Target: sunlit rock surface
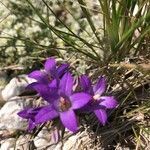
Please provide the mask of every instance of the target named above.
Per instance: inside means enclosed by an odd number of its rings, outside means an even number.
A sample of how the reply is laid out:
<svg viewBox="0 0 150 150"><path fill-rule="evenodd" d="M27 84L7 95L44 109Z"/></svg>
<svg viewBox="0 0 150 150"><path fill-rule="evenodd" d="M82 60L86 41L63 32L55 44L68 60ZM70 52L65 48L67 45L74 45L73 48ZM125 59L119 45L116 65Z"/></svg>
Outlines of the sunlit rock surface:
<svg viewBox="0 0 150 150"><path fill-rule="evenodd" d="M6 140L7 139L0 141L1 147L0 145L0 150L14 150L15 146L15 143L16 139L14 138L9 138Z"/></svg>
<svg viewBox="0 0 150 150"><path fill-rule="evenodd" d="M26 87L28 84L33 82L34 80L30 78L27 77L27 75L21 75L19 76L14 78L10 80L10 81L6 86L1 92L1 96L4 101L9 101L12 97L17 96L24 92Z"/></svg>
<svg viewBox="0 0 150 150"><path fill-rule="evenodd" d="M15 97L10 100L11 101L6 102L0 110L0 130L6 129L11 131L12 130L25 130L27 128L27 124L26 121L19 117L17 114L19 111L23 110L23 108L31 106L30 105L30 99L29 101L24 99L25 98Z"/></svg>

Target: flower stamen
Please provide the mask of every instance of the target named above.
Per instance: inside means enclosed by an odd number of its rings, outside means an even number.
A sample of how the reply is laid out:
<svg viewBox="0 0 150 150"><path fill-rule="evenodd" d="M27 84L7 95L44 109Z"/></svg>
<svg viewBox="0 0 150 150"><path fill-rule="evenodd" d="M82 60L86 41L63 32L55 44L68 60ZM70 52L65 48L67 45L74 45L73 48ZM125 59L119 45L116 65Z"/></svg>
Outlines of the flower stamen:
<svg viewBox="0 0 150 150"><path fill-rule="evenodd" d="M59 103L59 110L62 111L67 111L71 106L71 102L68 100L67 100L62 97L61 96Z"/></svg>
<svg viewBox="0 0 150 150"><path fill-rule="evenodd" d="M100 99L101 95L99 94L97 94L93 96L93 99L96 100Z"/></svg>

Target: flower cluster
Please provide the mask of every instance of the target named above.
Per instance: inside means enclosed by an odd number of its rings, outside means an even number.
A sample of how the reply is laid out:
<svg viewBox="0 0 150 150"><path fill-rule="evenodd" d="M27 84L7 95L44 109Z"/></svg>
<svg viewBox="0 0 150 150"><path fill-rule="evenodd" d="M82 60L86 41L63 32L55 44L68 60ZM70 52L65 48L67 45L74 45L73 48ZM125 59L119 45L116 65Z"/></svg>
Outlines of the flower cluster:
<svg viewBox="0 0 150 150"><path fill-rule="evenodd" d="M58 67L54 58L50 58L45 61L44 70L40 71L41 70L36 70L29 74L29 78L33 78L37 81L28 85L28 88L31 88L37 91L40 96L46 101L47 101L47 105L36 108L27 108L18 113L19 116L23 118L28 119L29 124L28 129L30 130L34 129L38 125L52 120L55 118L59 117L63 125L72 132L76 132L78 129L77 111L80 110L80 112L94 112L101 124L105 125L107 118L107 109L111 109L117 107L117 102L113 96L101 96L105 92L106 86L106 82L104 77L100 77L95 85L93 85L90 79L85 75L80 76L79 79L80 80L79 85L82 89L80 92L76 92L74 89L75 82L73 77L69 71L69 64L63 64Z"/></svg>

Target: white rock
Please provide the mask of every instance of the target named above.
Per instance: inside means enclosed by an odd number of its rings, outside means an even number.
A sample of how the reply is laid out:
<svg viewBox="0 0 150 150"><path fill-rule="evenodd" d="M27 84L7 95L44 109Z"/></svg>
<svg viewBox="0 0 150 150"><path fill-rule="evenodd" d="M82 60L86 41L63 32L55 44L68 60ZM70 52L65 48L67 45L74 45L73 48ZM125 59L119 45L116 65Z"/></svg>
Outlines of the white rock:
<svg viewBox="0 0 150 150"><path fill-rule="evenodd" d="M61 140L53 150L61 150L59 149L67 150L75 150L80 149L78 150L83 149L88 149L88 143L86 142L90 140L89 137L89 136L84 130L81 134L81 132L74 134L70 133L66 135L70 137L62 141L64 142L62 144ZM52 149L47 149L50 150ZM87 147L85 147L86 145Z"/></svg>
<svg viewBox="0 0 150 150"><path fill-rule="evenodd" d="M14 138L8 138L10 139L2 140L0 143L1 143L0 150L15 150L15 145L16 139Z"/></svg>
<svg viewBox="0 0 150 150"><path fill-rule="evenodd" d="M28 143L30 139L30 135L26 134L28 135L22 135L17 139L16 144L16 149L19 150L24 150L22 149L27 150L29 146L29 143Z"/></svg>
<svg viewBox="0 0 150 150"><path fill-rule="evenodd" d="M26 129L27 125L27 123L25 119L23 119L17 115L18 112L22 110L24 109L22 108L29 106L31 101L29 100L27 100L23 98L17 97L15 97L11 99L11 101L6 102L0 110L0 128L1 130L5 129L10 130L10 131L19 129L22 130Z"/></svg>
<svg viewBox="0 0 150 150"><path fill-rule="evenodd" d="M46 150L53 150L51 149L56 150L61 150L63 146L62 142L60 142L54 147L50 147Z"/></svg>
<svg viewBox="0 0 150 150"><path fill-rule="evenodd" d="M51 139L50 132L45 128L44 127L34 139L34 143L35 147L39 148L46 147L48 145L50 145Z"/></svg>
<svg viewBox="0 0 150 150"><path fill-rule="evenodd" d="M7 101L11 98L15 96L17 96L21 94L25 89L28 84L33 82L36 80L27 77L27 75L21 75L17 77L12 79L6 86L3 90L2 89L1 95L3 99L3 100Z"/></svg>
<svg viewBox="0 0 150 150"><path fill-rule="evenodd" d="M63 149L67 150L72 149L75 145L77 141L78 138L77 135L72 135L74 136L71 136L68 140L64 142Z"/></svg>

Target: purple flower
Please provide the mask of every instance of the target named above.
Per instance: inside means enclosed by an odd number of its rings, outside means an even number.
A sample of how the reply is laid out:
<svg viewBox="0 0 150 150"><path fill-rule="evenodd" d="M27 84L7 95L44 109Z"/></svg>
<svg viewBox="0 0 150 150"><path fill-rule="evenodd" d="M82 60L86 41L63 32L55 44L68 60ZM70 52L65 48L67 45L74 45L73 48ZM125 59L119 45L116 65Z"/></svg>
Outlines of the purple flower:
<svg viewBox="0 0 150 150"><path fill-rule="evenodd" d="M51 95L47 94L50 93L49 85L55 78L57 81L57 87L59 83L59 80L65 73L68 69L69 68L69 64L63 64L58 67L56 66L56 62L54 58L48 58L45 63L44 65L44 69L43 71L37 70L36 70L32 72L28 75L31 78L33 78L37 80L37 81L32 83L27 86L28 89L33 89L38 92L40 96L44 98L45 100L49 101L51 96Z"/></svg>
<svg viewBox="0 0 150 150"><path fill-rule="evenodd" d="M53 84L50 84L50 89L53 89L53 94L51 95L51 99L54 99L49 105L45 106L41 109L39 111L35 117L35 123L38 124L43 123L47 121L49 121L59 116L61 121L63 125L71 131L74 132L76 132L78 128L77 118L76 117L75 110L79 109L86 105L89 101L91 99L91 95L84 92L77 93L73 93L72 88L73 90L73 78L70 73L66 73L62 78L60 81L59 86L58 88L55 81Z"/></svg>
<svg viewBox="0 0 150 150"><path fill-rule="evenodd" d="M28 120L29 123L28 130L32 130L39 124L47 122L59 117L63 126L70 130L70 131L75 132L78 130L78 121L76 115L76 110L87 111L93 111L101 123L102 123L104 126L107 120L107 115L106 110L114 108L117 106L117 102L113 96L105 96L101 95L105 92L106 86L106 82L104 77L101 77L95 85L92 85L91 80L85 75L80 76L80 82L83 92L79 92L75 93L73 89L75 87L74 83L74 79L68 71L69 64L63 64L57 68L56 63L54 58L48 58L45 63L43 71L37 70L29 74L29 78L35 78L36 82L29 84L28 87L33 89L37 91L42 98L48 102L47 105L41 107L35 108L27 108L17 114L23 118ZM56 133L56 137L56 141L58 139L58 135Z"/></svg>
<svg viewBox="0 0 150 150"><path fill-rule="evenodd" d="M57 79L61 78L66 71L68 71L69 65L67 64L63 64L58 67L56 66L56 62L54 58L48 58L45 63L44 66L44 70L42 70L44 71L36 70L32 72L28 75L31 78L33 78L37 80L37 82L47 84L53 79Z"/></svg>
<svg viewBox="0 0 150 150"><path fill-rule="evenodd" d="M40 108L26 108L23 110L19 112L18 113L19 116L25 119L28 119L28 129L29 131L33 130L36 126L35 121L34 123L34 118L35 116L39 111L42 107L38 107Z"/></svg>
<svg viewBox="0 0 150 150"><path fill-rule="evenodd" d="M111 109L116 107L117 106L117 102L113 96L103 96L101 95L105 92L106 86L106 81L104 77L100 77L97 83L93 86L92 85L91 81L86 75L82 75L80 78L80 83L82 88L84 92L88 92L92 97L91 101L81 110L92 111L93 111L99 120L104 126L107 120L107 114L106 109Z"/></svg>

